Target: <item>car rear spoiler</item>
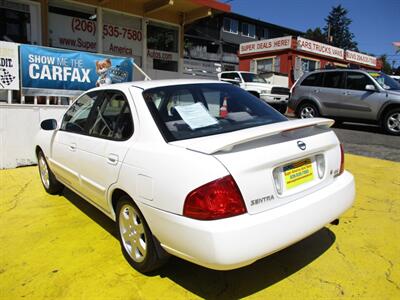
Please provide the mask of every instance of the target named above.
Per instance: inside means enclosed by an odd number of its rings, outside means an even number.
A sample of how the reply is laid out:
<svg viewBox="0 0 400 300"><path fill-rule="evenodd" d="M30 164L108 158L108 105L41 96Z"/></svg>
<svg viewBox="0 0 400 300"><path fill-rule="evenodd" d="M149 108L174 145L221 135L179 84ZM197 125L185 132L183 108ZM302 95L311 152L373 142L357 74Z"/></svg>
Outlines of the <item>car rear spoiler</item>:
<svg viewBox="0 0 400 300"><path fill-rule="evenodd" d="M286 131L290 131L307 127L329 128L334 124L334 120L322 118L310 118L308 119L302 119L290 120L282 122L250 128L227 133L222 135L217 135L198 138L194 139L171 142L170 144L183 147L189 149L207 154L213 154L220 151L229 151L236 145L242 144L251 141L282 133Z"/></svg>

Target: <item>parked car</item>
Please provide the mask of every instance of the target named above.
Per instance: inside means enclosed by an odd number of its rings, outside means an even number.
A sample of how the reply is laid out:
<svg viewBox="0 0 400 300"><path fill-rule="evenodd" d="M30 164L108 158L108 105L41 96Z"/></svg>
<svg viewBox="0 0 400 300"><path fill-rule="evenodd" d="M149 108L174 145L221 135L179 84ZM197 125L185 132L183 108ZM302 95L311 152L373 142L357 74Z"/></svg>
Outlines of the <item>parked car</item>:
<svg viewBox="0 0 400 300"><path fill-rule="evenodd" d="M284 114L287 109L287 105L290 93L288 88L286 87L270 84L266 79L255 73L248 72L244 71L226 71L218 74L219 80L235 84L257 97L263 100L273 107L281 113Z"/></svg>
<svg viewBox="0 0 400 300"><path fill-rule="evenodd" d="M85 92L73 103L60 120L49 119L42 122L37 138L36 148L40 177L46 191L51 194L59 193L64 186L74 191L116 222L116 227L124 256L134 268L145 273L162 265L170 254L209 268L222 270L239 268L301 240L336 219L352 205L355 193L353 176L344 170L343 150L334 132L330 130L333 120L324 119L290 120L237 86L217 81L195 80L166 80L135 82L99 87Z"/></svg>
<svg viewBox="0 0 400 300"><path fill-rule="evenodd" d="M344 121L348 121L379 124L388 134L400 135L400 84L382 72L360 70L338 69L333 70L320 70L308 73L304 75L300 78L292 89L292 94L289 101L289 107L294 110L297 117L302 118L306 118L322 116L331 117L335 119L339 122Z"/></svg>
<svg viewBox="0 0 400 300"><path fill-rule="evenodd" d="M389 76L395 80L400 83L400 75L391 75Z"/></svg>

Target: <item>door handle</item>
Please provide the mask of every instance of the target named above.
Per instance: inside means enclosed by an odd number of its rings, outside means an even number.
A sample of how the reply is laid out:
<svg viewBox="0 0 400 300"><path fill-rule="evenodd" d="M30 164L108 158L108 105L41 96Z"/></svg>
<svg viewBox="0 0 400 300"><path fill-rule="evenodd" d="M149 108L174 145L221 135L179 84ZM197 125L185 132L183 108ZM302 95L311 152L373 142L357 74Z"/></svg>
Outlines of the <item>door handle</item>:
<svg viewBox="0 0 400 300"><path fill-rule="evenodd" d="M119 155L113 154L109 154L109 156L107 158L107 162L112 165L114 165L118 164L119 157L117 156Z"/></svg>
<svg viewBox="0 0 400 300"><path fill-rule="evenodd" d="M343 92L343 95L351 95L351 93L349 92Z"/></svg>
<svg viewBox="0 0 400 300"><path fill-rule="evenodd" d="M319 93L321 91L318 89L313 90L314 93Z"/></svg>
<svg viewBox="0 0 400 300"><path fill-rule="evenodd" d="M70 151L76 151L76 143L71 143L68 148L69 148Z"/></svg>

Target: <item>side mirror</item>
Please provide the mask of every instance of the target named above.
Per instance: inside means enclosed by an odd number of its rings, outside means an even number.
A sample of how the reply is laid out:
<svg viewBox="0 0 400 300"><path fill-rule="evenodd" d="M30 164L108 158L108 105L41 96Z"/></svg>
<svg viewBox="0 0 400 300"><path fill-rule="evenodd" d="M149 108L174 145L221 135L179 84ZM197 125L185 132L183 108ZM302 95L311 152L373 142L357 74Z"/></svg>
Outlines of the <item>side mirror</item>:
<svg viewBox="0 0 400 300"><path fill-rule="evenodd" d="M43 130L55 130L57 127L57 121L54 119L47 119L43 121L42 121L40 125Z"/></svg>
<svg viewBox="0 0 400 300"><path fill-rule="evenodd" d="M369 84L365 86L365 90L368 91L376 92L377 90L375 86L371 84Z"/></svg>

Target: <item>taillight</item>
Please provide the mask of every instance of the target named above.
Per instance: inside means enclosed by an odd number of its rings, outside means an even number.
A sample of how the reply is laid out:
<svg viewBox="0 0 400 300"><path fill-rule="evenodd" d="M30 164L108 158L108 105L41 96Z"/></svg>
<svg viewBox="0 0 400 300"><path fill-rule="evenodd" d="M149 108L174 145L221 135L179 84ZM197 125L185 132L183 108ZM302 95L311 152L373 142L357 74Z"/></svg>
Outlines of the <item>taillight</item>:
<svg viewBox="0 0 400 300"><path fill-rule="evenodd" d="M283 187L282 178L280 174L280 170L279 168L275 168L273 172L273 177L276 188L279 195L281 195L283 190Z"/></svg>
<svg viewBox="0 0 400 300"><path fill-rule="evenodd" d="M342 144L340 144L341 156L340 167L339 174L338 172L337 176L341 175L344 171L344 149Z"/></svg>
<svg viewBox="0 0 400 300"><path fill-rule="evenodd" d="M234 216L242 214L246 212L246 209L242 195L232 176L229 175L206 184L190 192L186 198L183 211L183 215L190 218L202 220L215 220Z"/></svg>

